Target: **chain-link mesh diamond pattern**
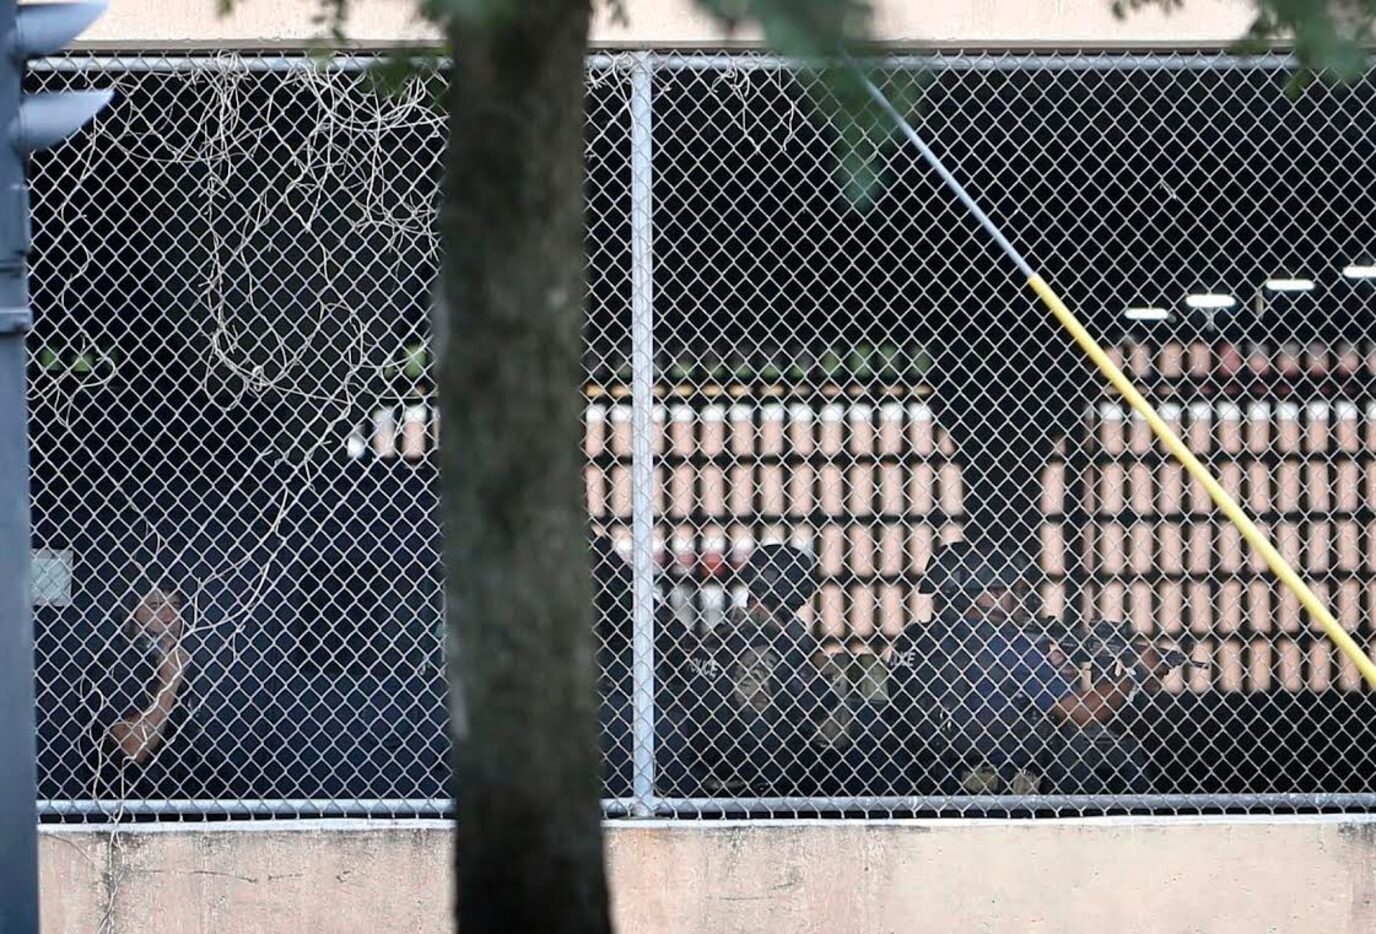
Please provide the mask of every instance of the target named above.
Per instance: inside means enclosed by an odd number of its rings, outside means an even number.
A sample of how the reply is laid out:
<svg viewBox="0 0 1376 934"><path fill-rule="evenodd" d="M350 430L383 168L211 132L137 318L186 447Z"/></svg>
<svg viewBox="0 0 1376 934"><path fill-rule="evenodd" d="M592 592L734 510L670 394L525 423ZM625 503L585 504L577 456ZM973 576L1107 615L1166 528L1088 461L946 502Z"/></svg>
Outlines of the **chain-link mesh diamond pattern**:
<svg viewBox="0 0 1376 934"><path fill-rule="evenodd" d="M764 55L629 55L590 60L587 131L586 491L591 528L609 814L884 814L1369 807L1373 709L1359 677L1075 350L1001 255L908 147L882 146L883 185L869 206L846 203L814 79ZM32 80L47 89L113 84L119 99L89 132L35 161L31 387L41 790L46 813L427 813L446 809L442 618L432 450L443 438L433 416L426 311L437 260L433 221L443 137L434 80L416 80L398 98L376 93L358 61L75 57L43 63ZM1376 594L1376 347L1371 329L1376 212L1372 82L1287 96L1285 61L1197 55L951 55L891 63L886 90L919 102L910 119L1367 649ZM1227 308L1192 310L1185 295L1230 295Z"/></svg>

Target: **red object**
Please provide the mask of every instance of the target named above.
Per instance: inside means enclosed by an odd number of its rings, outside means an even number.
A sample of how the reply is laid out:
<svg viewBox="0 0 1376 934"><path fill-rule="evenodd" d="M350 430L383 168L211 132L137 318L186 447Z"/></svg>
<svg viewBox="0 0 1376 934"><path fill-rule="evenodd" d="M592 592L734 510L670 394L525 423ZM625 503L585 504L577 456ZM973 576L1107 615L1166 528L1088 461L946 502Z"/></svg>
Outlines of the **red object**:
<svg viewBox="0 0 1376 934"><path fill-rule="evenodd" d="M730 564L723 554L715 552L704 552L698 555L697 563L704 577L716 578L725 576L730 569Z"/></svg>
<svg viewBox="0 0 1376 934"><path fill-rule="evenodd" d="M692 547L692 537L690 532L679 531L674 534L670 546L674 564L685 574L691 574L697 565L697 556Z"/></svg>
<svg viewBox="0 0 1376 934"><path fill-rule="evenodd" d="M711 578L726 577L731 570L731 565L727 555L727 541L724 533L717 532L704 534L698 557L698 565L703 576Z"/></svg>

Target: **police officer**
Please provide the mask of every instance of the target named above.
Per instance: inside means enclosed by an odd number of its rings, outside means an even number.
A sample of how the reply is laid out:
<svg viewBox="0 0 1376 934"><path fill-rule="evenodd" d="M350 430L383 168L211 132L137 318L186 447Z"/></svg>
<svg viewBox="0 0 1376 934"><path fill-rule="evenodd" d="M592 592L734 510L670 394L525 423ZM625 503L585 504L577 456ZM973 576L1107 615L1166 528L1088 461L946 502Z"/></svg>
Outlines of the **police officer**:
<svg viewBox="0 0 1376 934"><path fill-rule="evenodd" d="M895 691L903 697L911 733L939 791L958 794L1030 794L1051 792L1043 778L1049 773L1057 782L1068 781L1065 765L1078 754L1092 760L1096 775L1109 771L1124 751L1104 727L1133 691L1129 680L1108 678L1080 687L1064 668L1055 664L1027 628L1028 563L1019 555L1005 552L985 542L950 544L937 555L925 577L925 590L936 597L936 615L930 625L911 627L896 644Z"/></svg>
<svg viewBox="0 0 1376 934"><path fill-rule="evenodd" d="M684 703L694 727L697 772L706 793L757 796L792 794L807 769L807 711L823 680L810 661L812 643L797 613L811 601L818 588L815 558L791 545L767 544L755 550L739 573L748 595L745 607L728 614L726 621L705 635L688 662L691 675L685 687Z"/></svg>

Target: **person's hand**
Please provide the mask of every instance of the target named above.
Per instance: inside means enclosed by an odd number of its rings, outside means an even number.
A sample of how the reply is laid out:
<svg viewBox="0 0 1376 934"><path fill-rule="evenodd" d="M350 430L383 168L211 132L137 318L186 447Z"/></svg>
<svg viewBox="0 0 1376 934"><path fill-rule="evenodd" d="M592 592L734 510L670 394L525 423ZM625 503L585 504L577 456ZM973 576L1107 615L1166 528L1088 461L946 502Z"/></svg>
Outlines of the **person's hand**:
<svg viewBox="0 0 1376 934"><path fill-rule="evenodd" d="M183 648L182 627L179 619L174 626L170 625L164 628L158 636L156 642L159 654L165 659L174 655L185 656L187 651Z"/></svg>
<svg viewBox="0 0 1376 934"><path fill-rule="evenodd" d="M141 761L143 755L150 750L152 734L142 717L136 716L118 720L111 725L109 734L131 760Z"/></svg>
<svg viewBox="0 0 1376 934"><path fill-rule="evenodd" d="M175 679L180 679L185 673L191 661L191 656L187 649L177 641L169 638L159 642L159 650L161 657L159 668L160 679L165 683Z"/></svg>
<svg viewBox="0 0 1376 934"><path fill-rule="evenodd" d="M1063 650L1059 643L1052 641L1047 644L1046 653L1049 662L1056 670L1073 679L1078 678L1081 673L1078 667L1071 661L1067 652Z"/></svg>

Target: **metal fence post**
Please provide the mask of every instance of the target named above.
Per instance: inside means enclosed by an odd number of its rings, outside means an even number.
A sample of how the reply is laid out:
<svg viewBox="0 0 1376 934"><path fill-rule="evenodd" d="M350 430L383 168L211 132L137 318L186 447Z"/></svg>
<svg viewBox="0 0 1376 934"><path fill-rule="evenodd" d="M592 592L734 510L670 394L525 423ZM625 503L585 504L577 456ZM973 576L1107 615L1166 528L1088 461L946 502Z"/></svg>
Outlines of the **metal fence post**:
<svg viewBox="0 0 1376 934"><path fill-rule="evenodd" d="M633 57L631 91L631 166L632 290L631 310L633 443L632 451L633 633L633 792L636 802L633 813L640 817L654 814L655 774L655 672L652 486L653 482L652 418L653 408L653 126L652 93L653 65L649 53L638 53Z"/></svg>
<svg viewBox="0 0 1376 934"><path fill-rule="evenodd" d="M6 855L6 871L0 883L0 930L21 934L39 931L39 906L36 820L36 745L34 648L30 582L31 556L25 340L31 326L26 262L31 236L25 158L30 153L57 144L85 123L110 100L110 92L25 96L22 87L24 58L57 52L103 13L105 3L34 4L21 7L11 0L0 1L0 38L7 56L0 64L0 227L0 672L0 733L4 738L0 756L0 844Z"/></svg>

